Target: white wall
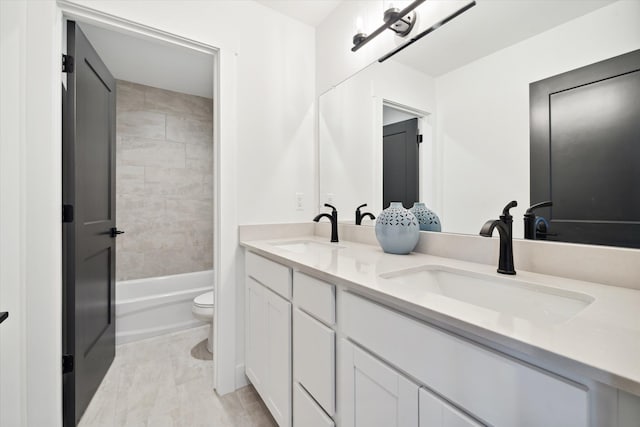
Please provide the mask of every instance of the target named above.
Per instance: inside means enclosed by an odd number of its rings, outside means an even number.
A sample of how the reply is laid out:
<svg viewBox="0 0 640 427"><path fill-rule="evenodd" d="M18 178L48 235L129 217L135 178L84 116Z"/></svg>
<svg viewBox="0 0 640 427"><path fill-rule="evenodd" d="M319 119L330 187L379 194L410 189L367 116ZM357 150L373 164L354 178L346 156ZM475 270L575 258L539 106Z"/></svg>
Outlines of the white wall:
<svg viewBox="0 0 640 427"><path fill-rule="evenodd" d="M435 110L435 93L434 79L402 64L389 60L382 64L376 63L321 96L319 100L319 174L320 204L327 202L330 196L339 212L341 221L354 221L353 212L358 204L368 203L366 210L377 215L382 209L382 166L383 102L388 101L423 112L426 116ZM424 126L419 130L426 134L425 142L421 147L421 199L428 197L427 203L432 203L432 179L430 173L422 174L431 170L431 129L428 125L428 120L424 120Z"/></svg>
<svg viewBox="0 0 640 427"><path fill-rule="evenodd" d="M0 94L0 237L0 310L10 312L10 318L0 326L0 426L58 426L61 420L61 261L61 166L60 73L61 18L53 2L4 2L0 3Z"/></svg>
<svg viewBox="0 0 640 427"><path fill-rule="evenodd" d="M441 214L443 221L443 231L476 234L484 221L496 217L509 200L518 200L519 207L511 211L515 214L514 231L516 236L523 237L521 215L529 204L529 83L640 48L640 1L621 1L595 11L469 64L436 79L437 109L436 140L443 153L443 208Z"/></svg>
<svg viewBox="0 0 640 427"><path fill-rule="evenodd" d="M237 244L237 223L292 222L310 219L315 211L314 129L315 35L312 28L251 1L189 1L147 2L79 0L60 4L77 15L89 14L99 20L115 18L145 26L219 48L221 111L213 111L219 118L220 147L215 161L222 178L217 202L221 224L215 233L221 241L221 255L216 258L217 287L224 289L225 300L217 300L217 317L224 317L226 326L215 338L223 345L217 355L219 391L228 392L243 383L243 284L241 280L241 252ZM15 356L8 362L2 351L2 417L13 421L6 425L60 426L61 398L60 363L61 346L60 215L60 88L61 16L53 1L24 1L7 6L2 2L2 72L3 104L2 165L12 162L13 168L4 169L0 188L4 208L5 196L22 215L23 222L9 223L12 215L2 217L2 260L16 269L2 272L2 299L16 303L9 308L17 331L3 324L2 346L10 339ZM295 211L293 195L297 192L305 193L306 205L302 211ZM5 401L5 389L18 383L12 390L15 400ZM23 224L17 234L3 234L6 228ZM19 369L17 375L5 377L5 366ZM16 183L24 182L24 191L16 194ZM12 95L5 109L5 94ZM19 281L6 284L6 277ZM12 111L22 105L23 112ZM11 412L4 411L11 404Z"/></svg>

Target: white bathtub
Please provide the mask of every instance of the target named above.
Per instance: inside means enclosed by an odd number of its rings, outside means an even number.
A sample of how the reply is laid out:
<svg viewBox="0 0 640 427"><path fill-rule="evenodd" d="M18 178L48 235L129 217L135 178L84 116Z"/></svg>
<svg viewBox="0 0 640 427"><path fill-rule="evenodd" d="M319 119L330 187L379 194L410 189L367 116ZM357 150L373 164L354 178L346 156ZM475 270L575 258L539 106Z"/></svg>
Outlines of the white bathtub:
<svg viewBox="0 0 640 427"><path fill-rule="evenodd" d="M194 297L213 290L214 282L214 270L199 272L116 282L116 345L130 342L205 324L193 317L191 310Z"/></svg>

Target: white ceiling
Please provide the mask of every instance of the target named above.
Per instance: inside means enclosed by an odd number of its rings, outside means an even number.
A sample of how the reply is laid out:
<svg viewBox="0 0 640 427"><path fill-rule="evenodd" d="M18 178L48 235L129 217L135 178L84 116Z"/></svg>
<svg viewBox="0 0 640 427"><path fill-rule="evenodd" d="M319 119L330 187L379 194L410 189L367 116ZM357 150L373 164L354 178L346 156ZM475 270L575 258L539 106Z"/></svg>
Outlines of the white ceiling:
<svg viewBox="0 0 640 427"><path fill-rule="evenodd" d="M156 40L113 31L80 22L79 26L115 78L141 84L178 92L210 98L213 96L213 57L208 54L187 48Z"/></svg>
<svg viewBox="0 0 640 427"><path fill-rule="evenodd" d="M255 0L259 3L311 26L315 27L321 23L343 0Z"/></svg>
<svg viewBox="0 0 640 427"><path fill-rule="evenodd" d="M392 59L412 67L432 76L436 77L490 54L614 2L616 0L558 0L554 1L528 0L477 0L477 5L396 55ZM430 2L425 2L418 10L418 14L427 13Z"/></svg>

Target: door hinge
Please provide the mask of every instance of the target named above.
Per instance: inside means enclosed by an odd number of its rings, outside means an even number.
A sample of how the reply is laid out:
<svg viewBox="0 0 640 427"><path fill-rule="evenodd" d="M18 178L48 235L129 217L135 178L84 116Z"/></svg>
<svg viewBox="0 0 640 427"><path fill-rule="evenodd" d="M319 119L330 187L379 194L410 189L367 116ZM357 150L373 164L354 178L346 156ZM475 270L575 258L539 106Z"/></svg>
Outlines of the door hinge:
<svg viewBox="0 0 640 427"><path fill-rule="evenodd" d="M62 222L65 223L69 223L73 222L74 218L74 212L73 205L63 205L62 214Z"/></svg>
<svg viewBox="0 0 640 427"><path fill-rule="evenodd" d="M73 56L63 54L62 57L62 72L69 73L73 73L74 69L74 60Z"/></svg>
<svg viewBox="0 0 640 427"><path fill-rule="evenodd" d="M422 134L418 134L417 137L417 143L420 144L423 142L423 136Z"/></svg>
<svg viewBox="0 0 640 427"><path fill-rule="evenodd" d="M74 356L69 354L66 354L62 356L62 362L63 374L65 374L73 372L74 368Z"/></svg>

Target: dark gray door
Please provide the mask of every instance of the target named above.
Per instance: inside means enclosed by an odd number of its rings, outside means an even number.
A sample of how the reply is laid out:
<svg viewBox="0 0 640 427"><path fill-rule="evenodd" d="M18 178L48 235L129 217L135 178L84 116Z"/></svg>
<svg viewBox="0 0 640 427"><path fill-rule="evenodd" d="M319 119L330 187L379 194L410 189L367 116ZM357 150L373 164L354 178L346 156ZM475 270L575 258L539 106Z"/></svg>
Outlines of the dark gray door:
<svg viewBox="0 0 640 427"><path fill-rule="evenodd" d="M640 191L638 187L640 180L640 49L567 72L530 84L530 195L532 204L551 199L554 206L538 210L538 215L545 217L551 225L546 240L640 248Z"/></svg>
<svg viewBox="0 0 640 427"><path fill-rule="evenodd" d="M67 89L63 103L63 201L65 205L63 234L64 266L63 346L66 353L74 357L73 371L64 375L64 426L75 426L82 415L105 375L115 355L115 238L115 144L115 81L82 32L72 21L67 25L67 52L73 59L73 69L67 75Z"/></svg>
<svg viewBox="0 0 640 427"><path fill-rule="evenodd" d="M411 208L414 202L419 201L419 165L418 118L408 120L384 126L383 131L383 208L387 208L391 202L402 202L405 208Z"/></svg>

